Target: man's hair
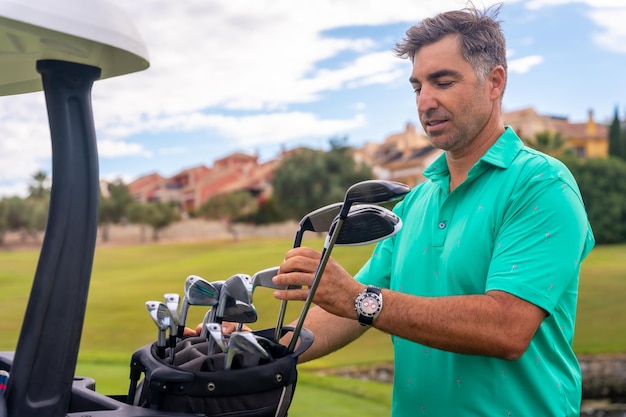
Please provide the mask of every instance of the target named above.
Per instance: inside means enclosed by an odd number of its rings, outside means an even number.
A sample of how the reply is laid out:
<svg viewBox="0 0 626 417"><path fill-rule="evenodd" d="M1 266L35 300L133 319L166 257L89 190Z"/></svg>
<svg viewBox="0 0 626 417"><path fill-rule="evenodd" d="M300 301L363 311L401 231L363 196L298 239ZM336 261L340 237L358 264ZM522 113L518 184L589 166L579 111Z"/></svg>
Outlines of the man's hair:
<svg viewBox="0 0 626 417"><path fill-rule="evenodd" d="M461 10L445 12L430 18L426 18L416 25L407 30L406 37L394 47L395 54L401 58L410 58L413 62L416 54L422 46L434 43L448 35L459 35L462 56L473 68L476 74L481 80L485 80L490 71L496 66L501 65L507 72L506 49L506 42L499 23L496 19L502 4L498 4L482 11L472 7L468 7Z"/></svg>

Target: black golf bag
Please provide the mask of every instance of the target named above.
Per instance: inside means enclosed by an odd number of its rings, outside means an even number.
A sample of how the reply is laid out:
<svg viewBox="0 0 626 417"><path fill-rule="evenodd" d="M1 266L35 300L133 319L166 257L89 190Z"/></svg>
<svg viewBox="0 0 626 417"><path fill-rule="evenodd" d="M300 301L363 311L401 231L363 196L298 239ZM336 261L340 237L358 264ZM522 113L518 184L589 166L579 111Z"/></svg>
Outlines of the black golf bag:
<svg viewBox="0 0 626 417"><path fill-rule="evenodd" d="M271 417L286 416L294 394L297 378L296 364L299 356L310 347L313 341L313 334L304 328L301 333L299 344L294 352L288 353L286 347L273 342L274 328L254 332L272 358L264 359L246 352L237 353L229 370L224 368L226 358L223 352L207 354L210 342L206 338L194 337L183 339L175 347L174 364L170 364L169 347L164 358L159 357L155 343L142 347L132 355L129 393L127 403L164 411L181 412L210 417ZM284 331L293 331L287 326Z"/></svg>

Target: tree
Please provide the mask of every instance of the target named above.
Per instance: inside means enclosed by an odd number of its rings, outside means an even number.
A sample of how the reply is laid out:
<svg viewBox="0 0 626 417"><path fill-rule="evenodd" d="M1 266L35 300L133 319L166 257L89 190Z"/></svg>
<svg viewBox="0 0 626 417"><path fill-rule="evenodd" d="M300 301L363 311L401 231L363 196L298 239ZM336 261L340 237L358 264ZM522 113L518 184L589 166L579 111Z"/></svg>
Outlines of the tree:
<svg viewBox="0 0 626 417"><path fill-rule="evenodd" d="M198 213L205 219L213 219L230 221L248 213L255 211L257 207L257 201L249 192L245 191L236 191L238 192L220 194L212 197L208 200L198 209Z"/></svg>
<svg viewBox="0 0 626 417"><path fill-rule="evenodd" d="M48 178L46 172L42 171L39 171L32 175L33 182L29 186L29 197L38 200L44 200L49 199L50 193L50 188L47 183L48 183Z"/></svg>
<svg viewBox="0 0 626 417"><path fill-rule="evenodd" d="M312 210L331 203L342 201L348 188L355 183L372 178L371 168L365 165L356 163L351 154L351 148L347 146L347 138L334 138L330 140L331 149L327 152L308 149L303 149L286 158L282 162L275 173L273 181L274 198L276 205L285 218L298 220Z"/></svg>
<svg viewBox="0 0 626 417"><path fill-rule="evenodd" d="M567 149L567 142L564 140L559 132L542 131L538 133L532 138L527 138L525 141L528 146L534 149L554 157L561 157L572 153L571 149Z"/></svg>
<svg viewBox="0 0 626 417"><path fill-rule="evenodd" d="M220 194L212 197L199 208L198 212L203 218L221 220L226 222L228 230L232 235L234 240L237 240L237 234L233 224L237 219L247 214L255 212L258 208L257 200L247 191L240 191L236 192Z"/></svg>
<svg viewBox="0 0 626 417"><path fill-rule="evenodd" d="M598 159L567 158L563 160L576 179L581 192L591 226L597 243L601 244L626 242L626 180L626 162L618 158Z"/></svg>
<svg viewBox="0 0 626 417"><path fill-rule="evenodd" d="M616 105L614 113L614 117L609 129L608 148L608 152L609 156L618 157L624 159L625 154L624 143L622 136L622 132L619 118L618 113L618 109Z"/></svg>
<svg viewBox="0 0 626 417"><path fill-rule="evenodd" d="M0 247L4 243L4 239L6 234L9 229L8 220L8 205L5 199L0 199Z"/></svg>
<svg viewBox="0 0 626 417"><path fill-rule="evenodd" d="M129 219L131 222L152 227L152 241L158 241L160 231L168 226L172 223L180 219L180 214L173 204L170 203L154 202L148 203L137 203L132 205L129 210ZM143 239L143 232L142 234L142 241Z"/></svg>
<svg viewBox="0 0 626 417"><path fill-rule="evenodd" d="M101 227L102 237L103 241L108 241L108 233L111 224L120 223L128 218L128 212L130 207L134 202L133 198L127 186L120 180L107 184L108 196L100 195L99 210L99 215L98 222Z"/></svg>

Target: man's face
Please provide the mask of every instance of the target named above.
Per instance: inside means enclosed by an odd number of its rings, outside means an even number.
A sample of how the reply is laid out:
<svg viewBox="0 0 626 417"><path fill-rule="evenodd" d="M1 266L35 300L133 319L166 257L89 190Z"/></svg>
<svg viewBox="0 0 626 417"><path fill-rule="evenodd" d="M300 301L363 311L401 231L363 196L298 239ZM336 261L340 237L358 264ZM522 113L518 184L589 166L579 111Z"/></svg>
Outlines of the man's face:
<svg viewBox="0 0 626 417"><path fill-rule="evenodd" d="M483 130L492 114L495 104L490 93L490 83L479 79L471 65L462 57L458 35L449 35L434 43L423 46L415 55L410 81L416 93L416 103L421 124L434 147L453 152L459 152L474 142Z"/></svg>

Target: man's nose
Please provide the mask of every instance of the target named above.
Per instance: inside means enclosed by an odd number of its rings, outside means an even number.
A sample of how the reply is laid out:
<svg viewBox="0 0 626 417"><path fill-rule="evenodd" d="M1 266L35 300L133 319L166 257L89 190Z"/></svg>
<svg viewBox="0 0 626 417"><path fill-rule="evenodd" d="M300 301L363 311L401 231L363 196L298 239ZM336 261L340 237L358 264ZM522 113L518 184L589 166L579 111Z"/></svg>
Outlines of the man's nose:
<svg viewBox="0 0 626 417"><path fill-rule="evenodd" d="M436 108L438 105L436 98L432 89L426 86L422 86L420 93L416 97L417 109L419 113L423 113L429 110Z"/></svg>

